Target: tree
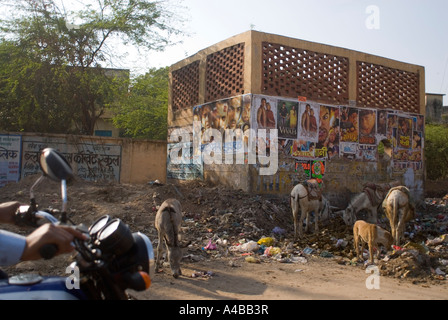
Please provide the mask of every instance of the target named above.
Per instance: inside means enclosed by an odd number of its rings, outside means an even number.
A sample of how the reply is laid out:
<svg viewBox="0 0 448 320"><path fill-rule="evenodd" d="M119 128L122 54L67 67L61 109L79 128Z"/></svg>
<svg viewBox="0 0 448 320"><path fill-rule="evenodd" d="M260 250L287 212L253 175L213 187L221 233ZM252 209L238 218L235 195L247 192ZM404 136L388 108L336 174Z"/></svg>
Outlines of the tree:
<svg viewBox="0 0 448 320"><path fill-rule="evenodd" d="M143 138L157 140L167 140L167 123L168 101L169 79L169 67L157 69L153 68L144 75L138 77L132 82L130 91L128 96L116 111L116 115L113 119L115 126L122 129L124 137L139 138Z"/></svg>
<svg viewBox="0 0 448 320"><path fill-rule="evenodd" d="M448 126L439 124L435 125L427 124L425 128L425 134L426 138L425 143L425 154L427 173L427 177L432 180L446 179L448 176L448 169L447 165L448 161Z"/></svg>
<svg viewBox="0 0 448 320"><path fill-rule="evenodd" d="M16 47L10 58L20 60L14 60L15 69L9 74L2 74L4 81L1 90L4 97L13 94L15 99L8 104L1 102L9 108L3 113L19 117L32 114L40 116L44 114L63 115L68 112L72 121L80 134L93 134L95 122L126 90L127 80L120 76L108 75L104 66L117 58L113 44L130 45L149 50L161 50L170 43L170 37L181 32L172 24L179 21L165 6L166 1L132 0L116 0L76 1L82 6L76 10L67 10L62 1L46 0L24 0L11 2L4 0L0 0L0 4L13 6L15 12L20 14L11 15L9 20L1 21L4 48L12 49L11 45ZM39 118L34 117L32 126L22 118L17 120L18 130L34 131ZM44 126L43 121L38 127L40 132ZM18 109L22 110L23 114L17 113ZM65 128L70 127L65 120Z"/></svg>

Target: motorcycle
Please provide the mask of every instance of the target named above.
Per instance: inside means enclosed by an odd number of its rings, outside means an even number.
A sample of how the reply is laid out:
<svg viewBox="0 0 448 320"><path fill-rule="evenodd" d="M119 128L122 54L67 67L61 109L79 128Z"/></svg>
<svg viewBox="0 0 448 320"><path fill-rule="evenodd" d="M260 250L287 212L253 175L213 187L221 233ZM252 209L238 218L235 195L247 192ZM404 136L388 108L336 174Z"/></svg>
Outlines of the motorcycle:
<svg viewBox="0 0 448 320"><path fill-rule="evenodd" d="M21 274L0 280L0 300L31 300L38 299L61 300L126 300L130 298L126 291L128 289L143 291L149 288L154 270L154 255L152 243L148 237L140 232L132 233L128 225L119 219L106 215L97 220L88 228L81 224L76 226L67 214L67 182L73 178L72 168L62 154L51 148L46 148L40 153L39 162L43 174L30 189L30 205L22 206L18 209L15 216L17 225L37 227L45 223L69 225L86 235L87 240L75 239L73 243L76 251L76 258L65 271L71 275L67 277L57 276L42 276L34 274ZM62 210L53 209L39 210L34 195L34 189L39 183L48 178L61 183ZM53 258L59 248L54 244L47 244L40 249L41 256L47 260Z"/></svg>

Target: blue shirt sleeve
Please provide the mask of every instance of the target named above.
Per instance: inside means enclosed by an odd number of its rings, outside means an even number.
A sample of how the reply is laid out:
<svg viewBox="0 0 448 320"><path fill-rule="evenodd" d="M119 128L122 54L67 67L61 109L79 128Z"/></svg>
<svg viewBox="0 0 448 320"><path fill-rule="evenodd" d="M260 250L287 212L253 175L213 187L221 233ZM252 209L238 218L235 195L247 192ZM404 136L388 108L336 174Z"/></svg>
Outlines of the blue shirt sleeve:
<svg viewBox="0 0 448 320"><path fill-rule="evenodd" d="M25 237L14 233L3 230L0 230L0 266L8 266L13 265L19 262L24 250L26 243Z"/></svg>

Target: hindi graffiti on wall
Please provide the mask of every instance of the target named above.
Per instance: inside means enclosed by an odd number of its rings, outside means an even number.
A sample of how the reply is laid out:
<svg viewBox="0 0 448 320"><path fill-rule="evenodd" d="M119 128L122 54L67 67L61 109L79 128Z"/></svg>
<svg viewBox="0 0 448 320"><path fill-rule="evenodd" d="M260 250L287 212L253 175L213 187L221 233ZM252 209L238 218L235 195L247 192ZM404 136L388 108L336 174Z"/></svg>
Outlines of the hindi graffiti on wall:
<svg viewBox="0 0 448 320"><path fill-rule="evenodd" d="M20 135L0 135L0 187L4 186L10 182L15 182L19 181L20 177L21 157L21 143L22 139Z"/></svg>
<svg viewBox="0 0 448 320"><path fill-rule="evenodd" d="M22 161L23 162L21 178L41 172L38 161L40 152L45 148L50 147L56 149L65 157L72 167L74 174L83 179L89 181L97 181L101 180L110 181L120 181L121 162L121 146L108 144L100 144L92 142L84 142L75 144L66 142L63 138L40 138L36 137L30 138L24 137Z"/></svg>

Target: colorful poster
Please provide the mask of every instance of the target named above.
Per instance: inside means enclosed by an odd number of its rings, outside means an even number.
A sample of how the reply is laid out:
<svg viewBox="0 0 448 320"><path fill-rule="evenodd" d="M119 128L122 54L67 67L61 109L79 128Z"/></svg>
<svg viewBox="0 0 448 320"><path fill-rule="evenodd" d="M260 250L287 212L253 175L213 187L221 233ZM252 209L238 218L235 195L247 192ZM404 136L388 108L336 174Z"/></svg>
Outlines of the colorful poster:
<svg viewBox="0 0 448 320"><path fill-rule="evenodd" d="M289 139L279 139L279 149L278 147L279 154L281 154L287 157L291 157L292 155L291 151L292 153L293 140Z"/></svg>
<svg viewBox="0 0 448 320"><path fill-rule="evenodd" d="M248 94L250 95L244 95L242 99L243 99L242 103L243 103L241 110L241 112L239 112L240 115L237 122L237 127L243 130L243 132L249 129L250 129L251 106L252 102L252 95Z"/></svg>
<svg viewBox="0 0 448 320"><path fill-rule="evenodd" d="M283 100L279 100L277 107L277 118L278 120L277 125L278 133L278 137L281 138L297 139L298 114L298 102L292 101Z"/></svg>
<svg viewBox="0 0 448 320"><path fill-rule="evenodd" d="M295 171L296 173L300 171L298 170L303 170L304 174L305 172L305 177L306 179L310 179L311 177L311 161L309 160L296 160L295 165Z"/></svg>
<svg viewBox="0 0 448 320"><path fill-rule="evenodd" d="M359 143L369 145L376 145L376 140L375 136L376 132L376 122L377 118L376 114L376 110L370 109L359 109Z"/></svg>
<svg viewBox="0 0 448 320"><path fill-rule="evenodd" d="M237 126L240 121L241 118L243 105L242 96L237 96L239 97L234 97L223 101L222 103L222 107L225 113L226 108L227 112L225 121L223 125L224 129L237 129ZM219 105L219 101L217 104Z"/></svg>
<svg viewBox="0 0 448 320"><path fill-rule="evenodd" d="M254 130L263 129L272 129L276 128L277 118L276 120L277 99L271 97L265 96L259 96L255 95L253 99L252 116L252 126L251 126Z"/></svg>
<svg viewBox="0 0 448 320"><path fill-rule="evenodd" d="M377 161L377 146L367 145L359 145L358 148L358 159L362 161L368 161L373 162Z"/></svg>
<svg viewBox="0 0 448 320"><path fill-rule="evenodd" d="M236 129L238 125L241 121L243 108L242 100L242 96L231 98L206 104L199 106L193 108L193 119L201 122L201 126L202 131L212 128L223 132L227 129Z"/></svg>
<svg viewBox="0 0 448 320"><path fill-rule="evenodd" d="M422 137L422 132L417 131L413 131L412 148L412 149L410 157L410 161L422 161L422 148L423 150L422 142L423 138Z"/></svg>
<svg viewBox="0 0 448 320"><path fill-rule="evenodd" d="M341 107L341 141L346 142L358 142L359 130L359 116L357 108L347 107Z"/></svg>
<svg viewBox="0 0 448 320"><path fill-rule="evenodd" d="M385 110L378 110L377 113L377 134L384 136L386 136L387 130L387 111Z"/></svg>
<svg viewBox="0 0 448 320"><path fill-rule="evenodd" d="M293 140L293 144L291 148L291 153L292 157L297 158L314 158L315 156L315 143L310 141L300 140Z"/></svg>
<svg viewBox="0 0 448 320"><path fill-rule="evenodd" d="M316 142L318 141L319 116L320 111L319 109L319 105L310 102L306 103L300 103L299 118L300 119L299 126L298 139Z"/></svg>
<svg viewBox="0 0 448 320"><path fill-rule="evenodd" d="M398 118L397 114L393 113L388 113L387 116L387 131L386 135L388 140L392 142L392 145L395 147L397 145L394 133L394 129L397 129L398 125Z"/></svg>
<svg viewBox="0 0 448 320"><path fill-rule="evenodd" d="M329 106L321 105L319 109L319 122L318 139L316 147L316 157L321 158L336 158L339 154L340 126L339 107L333 107Z"/></svg>
<svg viewBox="0 0 448 320"><path fill-rule="evenodd" d="M399 148L410 149L411 147L412 125L412 119L407 117L399 117L398 120L398 133L397 140L398 144L397 144Z"/></svg>
<svg viewBox="0 0 448 320"><path fill-rule="evenodd" d="M423 115L416 115L413 119L414 124L413 127L415 131L422 132L424 131L424 128L425 120Z"/></svg>
<svg viewBox="0 0 448 320"><path fill-rule="evenodd" d="M374 162L378 159L378 142L387 139L393 144L393 159L398 163L396 168L408 165L414 168L422 168L422 163L424 132L424 116L415 114L408 114L393 110L381 110L361 108L346 106L332 106L302 99L295 100L259 95L248 94L236 98L226 99L194 108L193 113L194 119L199 121L202 132L208 128L214 128L220 130L223 134L225 129L241 129L245 131L249 129L267 129L267 134L264 140L258 134L255 141L258 152L267 152L270 147L269 129L278 129L278 151L282 157L296 159L296 167L307 164L311 173L313 161L321 163L326 160L340 158L351 160ZM247 141L241 139L237 136L238 143L224 143L224 154L247 151ZM207 144L214 141L202 141L202 151Z"/></svg>
<svg viewBox="0 0 448 320"><path fill-rule="evenodd" d="M356 158L357 153L358 149L358 145L357 143L347 142L341 142L340 145L340 156L348 160L355 160Z"/></svg>
<svg viewBox="0 0 448 320"><path fill-rule="evenodd" d="M325 173L325 161L316 160L311 162L311 179L316 179L319 184L320 184L323 182L323 178Z"/></svg>

